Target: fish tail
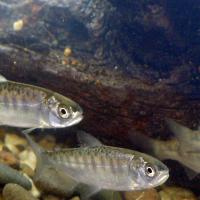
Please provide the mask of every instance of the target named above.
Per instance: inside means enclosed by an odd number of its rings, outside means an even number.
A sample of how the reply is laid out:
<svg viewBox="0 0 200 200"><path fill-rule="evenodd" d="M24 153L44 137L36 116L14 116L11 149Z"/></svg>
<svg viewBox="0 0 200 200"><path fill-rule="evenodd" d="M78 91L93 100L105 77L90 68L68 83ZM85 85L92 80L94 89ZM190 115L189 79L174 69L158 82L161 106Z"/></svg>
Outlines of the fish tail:
<svg viewBox="0 0 200 200"><path fill-rule="evenodd" d="M154 140L147 136L134 130L130 132L129 135L131 142L131 143L135 149L146 152L151 153L155 152L154 151Z"/></svg>
<svg viewBox="0 0 200 200"><path fill-rule="evenodd" d="M169 128L174 134L177 139L178 139L181 144L186 143L188 143L190 140L190 138L192 130L191 130L188 128L184 126L169 118L166 118L165 120Z"/></svg>

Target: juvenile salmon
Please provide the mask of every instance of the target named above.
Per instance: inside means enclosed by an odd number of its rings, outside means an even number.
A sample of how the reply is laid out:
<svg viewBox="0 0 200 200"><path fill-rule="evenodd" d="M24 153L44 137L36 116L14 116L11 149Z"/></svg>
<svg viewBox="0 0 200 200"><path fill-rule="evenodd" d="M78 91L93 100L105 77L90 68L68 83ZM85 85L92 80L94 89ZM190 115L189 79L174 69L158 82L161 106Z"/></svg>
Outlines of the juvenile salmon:
<svg viewBox="0 0 200 200"><path fill-rule="evenodd" d="M70 99L57 93L50 90L32 85L15 82L6 80L4 77L0 76L0 124L9 126L29 128L59 128L71 126L81 121L83 117L83 112L80 106L76 103Z"/></svg>

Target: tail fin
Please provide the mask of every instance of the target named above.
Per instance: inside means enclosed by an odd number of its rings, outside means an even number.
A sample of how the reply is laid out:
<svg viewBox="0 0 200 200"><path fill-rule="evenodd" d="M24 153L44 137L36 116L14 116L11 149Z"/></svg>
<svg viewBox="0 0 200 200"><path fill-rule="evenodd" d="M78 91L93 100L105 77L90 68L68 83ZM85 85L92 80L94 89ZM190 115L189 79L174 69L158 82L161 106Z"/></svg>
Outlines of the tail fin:
<svg viewBox="0 0 200 200"><path fill-rule="evenodd" d="M134 130L132 130L129 132L129 136L132 144L135 149L146 152L151 153L153 154L154 152L154 140L147 136Z"/></svg>
<svg viewBox="0 0 200 200"><path fill-rule="evenodd" d="M179 141L181 143L188 143L190 140L191 135L190 135L192 131L192 130L180 124L169 118L166 118L165 120L167 124L170 129L175 135L175 136Z"/></svg>
<svg viewBox="0 0 200 200"><path fill-rule="evenodd" d="M199 153L200 149L199 144L199 139L198 141L199 135L198 133L197 135L197 131L194 131L178 123L171 119L167 118L166 121L166 122L170 129L172 131L179 142L180 144L179 150L181 154L194 152L195 153ZM198 173L198 172L193 170L192 168L187 168L189 167L188 165L185 169L185 171L187 174L190 180L194 179ZM195 138L192 138L193 137ZM188 155L189 157L189 154Z"/></svg>

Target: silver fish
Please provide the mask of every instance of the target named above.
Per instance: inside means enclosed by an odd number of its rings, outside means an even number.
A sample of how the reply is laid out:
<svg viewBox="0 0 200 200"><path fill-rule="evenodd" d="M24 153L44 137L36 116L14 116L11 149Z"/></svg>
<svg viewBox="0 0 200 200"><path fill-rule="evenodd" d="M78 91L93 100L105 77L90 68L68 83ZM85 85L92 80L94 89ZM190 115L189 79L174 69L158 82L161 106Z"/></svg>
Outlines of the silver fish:
<svg viewBox="0 0 200 200"><path fill-rule="evenodd" d="M27 84L20 83L6 80L3 76L0 76L0 124L9 126L29 128L61 128L74 125L81 121L83 117L83 112L80 106L76 103L70 99L50 90L43 88Z"/></svg>
<svg viewBox="0 0 200 200"><path fill-rule="evenodd" d="M92 189L90 186L78 183L66 175L65 171L59 169L56 165L51 163L48 158L48 157L45 153L41 153L45 151L40 149L42 148L36 145L30 137L28 137L28 140L30 140L31 145L35 151L37 157L37 161L36 170L33 178L34 182L38 188L45 192L52 193L59 196L63 196L69 198L75 193L80 193L78 194L82 197L80 198L83 199L85 194ZM94 199L109 200L122 200L121 194L119 192L115 191L111 191L105 190L107 191L102 191L94 195Z"/></svg>
<svg viewBox="0 0 200 200"><path fill-rule="evenodd" d="M103 189L117 191L122 191L139 190L148 188L152 188L158 186L162 184L168 179L169 175L169 170L163 163L156 159L148 155L135 151L127 149L121 148L102 145L98 140L89 135L81 133L79 134L80 140L88 142L90 146L77 148L69 148L61 150L53 151L38 151L38 147L30 138L26 133L26 136L37 155L41 154L53 165L58 169L63 172L69 177L78 183L85 184L90 186L90 191L85 193L87 197L87 194L92 195L98 192Z"/></svg>
<svg viewBox="0 0 200 200"><path fill-rule="evenodd" d="M189 178L193 178L198 174L200 173L200 131L198 130L192 130L178 123L171 119L167 119L166 121L170 129L174 134L174 136L172 139L165 141L150 138L141 134L133 133L131 133L132 142L136 148L136 145L139 149L149 153L153 156L154 156L161 160L172 159L170 160L175 160L182 164L185 168Z"/></svg>

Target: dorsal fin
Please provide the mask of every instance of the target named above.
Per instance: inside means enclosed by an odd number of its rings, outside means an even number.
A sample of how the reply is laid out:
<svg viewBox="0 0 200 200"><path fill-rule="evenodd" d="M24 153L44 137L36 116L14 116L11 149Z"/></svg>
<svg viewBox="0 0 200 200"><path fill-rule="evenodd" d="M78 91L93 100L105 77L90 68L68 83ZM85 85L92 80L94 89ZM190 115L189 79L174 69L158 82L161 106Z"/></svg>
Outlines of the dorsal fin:
<svg viewBox="0 0 200 200"><path fill-rule="evenodd" d="M7 80L5 77L0 74L0 82L6 82Z"/></svg>
<svg viewBox="0 0 200 200"><path fill-rule="evenodd" d="M87 132L82 131L78 131L77 136L78 140L80 144L80 145L85 147L88 146L92 147L97 146L101 146L103 145L98 139L91 135L86 133Z"/></svg>
<svg viewBox="0 0 200 200"><path fill-rule="evenodd" d="M51 186L51 178L55 179L54 180L53 187L57 188L58 186L59 191L62 190L63 187L61 185L61 190L59 186L60 182L62 184L64 183L66 187L67 188L66 193L73 193L74 188L79 184L71 177L66 173L65 174L65 169L63 172L63 167L56 163L50 160L46 154L44 149L37 144L29 135L30 134L26 133L23 132L25 136L33 150L35 154L37 159L37 163L34 176L33 177L34 181L37 182L42 182L42 184L50 184L50 188ZM45 177L51 177L50 179Z"/></svg>
<svg viewBox="0 0 200 200"><path fill-rule="evenodd" d="M40 156L40 155L43 151L43 149L35 142L33 140L29 135L28 133L23 132L23 133L27 140L33 150L37 157Z"/></svg>
<svg viewBox="0 0 200 200"><path fill-rule="evenodd" d="M43 169L45 165L49 165L49 161L47 157L48 156L45 156L44 152L46 151L41 147L30 137L28 133L24 133L23 131L23 133L31 147L36 156L37 162L36 166L35 175L34 175L35 177L39 176Z"/></svg>

